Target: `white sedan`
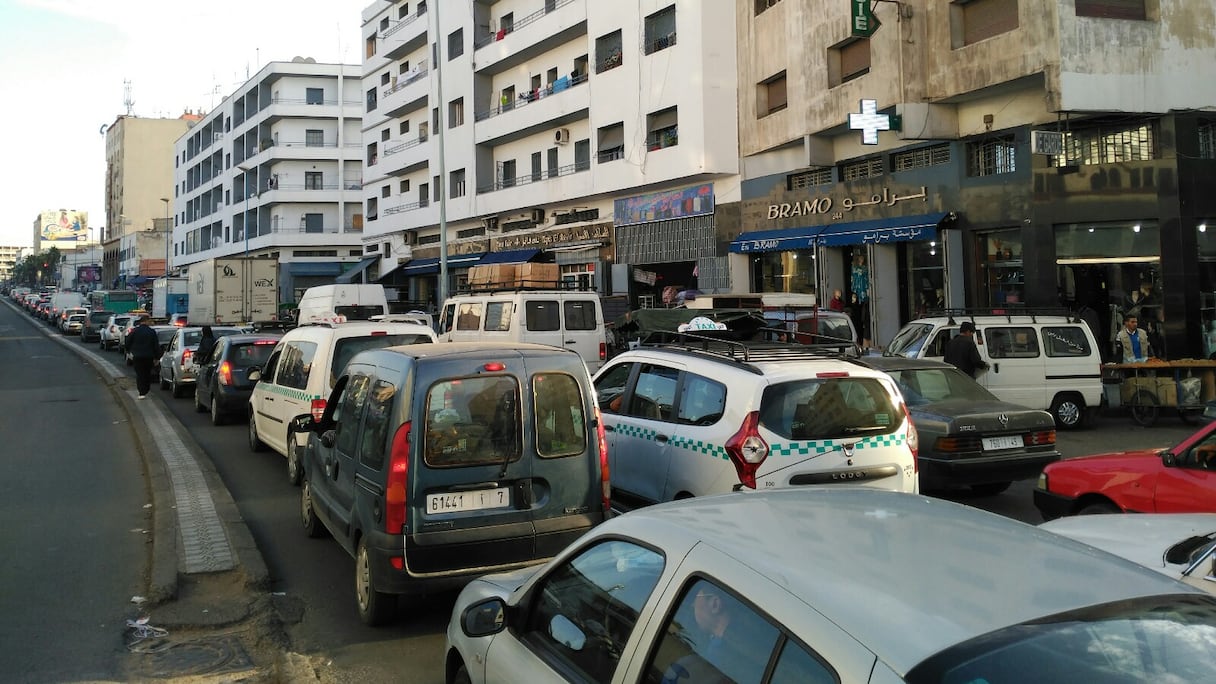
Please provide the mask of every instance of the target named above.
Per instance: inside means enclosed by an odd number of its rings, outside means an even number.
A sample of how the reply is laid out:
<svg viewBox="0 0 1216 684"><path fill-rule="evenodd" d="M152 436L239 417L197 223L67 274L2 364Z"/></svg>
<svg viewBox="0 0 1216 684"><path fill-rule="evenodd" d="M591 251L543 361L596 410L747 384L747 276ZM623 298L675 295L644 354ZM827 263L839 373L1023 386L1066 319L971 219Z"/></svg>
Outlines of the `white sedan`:
<svg viewBox="0 0 1216 684"><path fill-rule="evenodd" d="M177 327L176 331L160 359L159 376L161 389L171 389L174 397L183 397L196 381L198 369L192 358L203 333L201 327ZM213 335L217 339L229 335L242 333L241 328L212 326Z"/></svg>
<svg viewBox="0 0 1216 684"><path fill-rule="evenodd" d="M1156 572L1079 543L997 515L937 499L872 489L807 487L689 499L638 509L599 525L544 566L475 579L458 596L447 628L447 682L631 682L692 684L704 682L917 684L1045 682L1216 681L1216 598Z"/></svg>

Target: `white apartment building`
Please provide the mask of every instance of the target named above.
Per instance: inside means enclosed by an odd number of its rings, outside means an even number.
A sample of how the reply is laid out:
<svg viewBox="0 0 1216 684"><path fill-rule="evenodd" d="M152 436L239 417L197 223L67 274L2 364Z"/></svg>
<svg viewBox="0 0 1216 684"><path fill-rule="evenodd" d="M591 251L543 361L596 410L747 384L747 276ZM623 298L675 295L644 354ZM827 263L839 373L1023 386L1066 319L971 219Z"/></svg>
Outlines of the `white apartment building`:
<svg viewBox="0 0 1216 684"><path fill-rule="evenodd" d="M436 305L441 250L445 248L450 290L461 285L468 267L476 263L557 262L565 278L597 288L601 293L656 298L669 288L728 289L723 236L738 232L739 181L734 2L730 0L644 0L622 3L582 0L474 0L470 8L447 3L379 0L363 10L363 111L362 131L365 279L402 288L402 298Z"/></svg>
<svg viewBox="0 0 1216 684"><path fill-rule="evenodd" d="M245 256L275 259L279 266L279 302L295 302L306 287L331 282L345 270L357 264L362 255L362 237L359 69L355 65L320 64L309 58L297 58L289 62L270 62L175 142L172 268L188 272L191 265L214 257Z"/></svg>

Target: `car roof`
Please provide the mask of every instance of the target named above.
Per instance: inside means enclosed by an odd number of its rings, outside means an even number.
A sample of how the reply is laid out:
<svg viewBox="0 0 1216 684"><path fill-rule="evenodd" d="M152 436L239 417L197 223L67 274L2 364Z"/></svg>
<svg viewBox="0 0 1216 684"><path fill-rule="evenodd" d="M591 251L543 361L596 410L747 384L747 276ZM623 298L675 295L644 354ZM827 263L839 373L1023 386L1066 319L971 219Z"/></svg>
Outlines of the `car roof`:
<svg viewBox="0 0 1216 684"><path fill-rule="evenodd" d="M902 356L862 356L859 361L868 366L886 372L916 369L953 369L957 367L939 360L910 358Z"/></svg>
<svg viewBox="0 0 1216 684"><path fill-rule="evenodd" d="M228 335L223 338L229 345L243 344L266 340L281 340L282 334L274 333L243 333L241 334Z"/></svg>
<svg viewBox="0 0 1216 684"><path fill-rule="evenodd" d="M705 545L737 560L796 596L867 647L901 676L926 658L949 647L1008 626L1075 609L1145 596L1198 592L1169 578L1120 558L1008 518L944 500L867 488L800 487L752 493L736 493L688 499L637 509L603 523L595 534L624 534L662 546L674 562L697 545Z"/></svg>
<svg viewBox="0 0 1216 684"><path fill-rule="evenodd" d="M923 324L953 326L959 325L964 321L970 321L979 325L1012 324L1022 324L1026 325L1039 324L1059 325L1064 324L1080 324L1079 320L1062 315L977 314L959 314L952 316L939 316L919 318L907 322L904 327L916 324Z"/></svg>
<svg viewBox="0 0 1216 684"><path fill-rule="evenodd" d="M742 369L750 367L751 372L757 372L773 383L804 379L819 372L847 371L852 376L886 378L885 372L857 363L856 359L834 355L818 353L809 346L777 343L766 345L750 345L751 350L756 350L756 355L749 360L732 358L725 354L700 351L691 346L674 343L645 344L635 349L627 350L614 357L613 361L629 361L635 359L675 361L688 365L690 370L703 374L713 372L707 368L704 363L717 363ZM782 352L788 352L788 358L781 358ZM769 350L775 350L775 354L765 354Z"/></svg>

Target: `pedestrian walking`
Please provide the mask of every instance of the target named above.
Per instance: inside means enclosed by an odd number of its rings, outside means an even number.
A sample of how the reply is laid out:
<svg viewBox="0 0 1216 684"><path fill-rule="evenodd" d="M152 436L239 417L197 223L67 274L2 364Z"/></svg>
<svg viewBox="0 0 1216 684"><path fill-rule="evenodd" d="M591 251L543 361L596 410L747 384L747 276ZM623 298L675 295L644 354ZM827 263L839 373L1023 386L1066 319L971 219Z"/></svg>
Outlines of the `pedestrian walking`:
<svg viewBox="0 0 1216 684"><path fill-rule="evenodd" d="M971 321L965 321L960 325L959 333L947 343L944 356L944 361L955 366L974 379L979 369L988 369L988 364L981 357L974 339L975 327Z"/></svg>
<svg viewBox="0 0 1216 684"><path fill-rule="evenodd" d="M147 316L139 318L138 323L125 340L125 350L131 354L136 377L136 381L139 399L144 399L151 388L151 375L153 363L160 353L160 345L157 333L149 327L150 320Z"/></svg>

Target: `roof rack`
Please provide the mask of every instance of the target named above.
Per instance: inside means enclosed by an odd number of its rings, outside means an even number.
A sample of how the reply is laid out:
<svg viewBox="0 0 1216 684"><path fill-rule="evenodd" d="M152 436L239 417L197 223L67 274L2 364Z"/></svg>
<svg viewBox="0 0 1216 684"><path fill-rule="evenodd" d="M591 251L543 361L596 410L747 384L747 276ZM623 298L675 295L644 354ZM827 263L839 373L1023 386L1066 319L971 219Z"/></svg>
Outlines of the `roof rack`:
<svg viewBox="0 0 1216 684"><path fill-rule="evenodd" d="M255 333L266 332L281 331L285 332L296 327L295 321L271 320L268 321L254 321L249 325Z"/></svg>
<svg viewBox="0 0 1216 684"><path fill-rule="evenodd" d="M575 280L527 280L513 279L508 281L468 283L459 290L457 294L475 294L504 293L526 291L596 291L590 284L584 285Z"/></svg>
<svg viewBox="0 0 1216 684"><path fill-rule="evenodd" d="M850 353L849 346L856 350L856 345L851 343L845 345L825 344L810 345L786 342L758 341L738 341L701 333L685 333L672 333L668 340L660 342L647 342L639 345L646 348L657 348L676 349L707 354L744 364L769 361L814 360L835 360L858 364L859 353Z"/></svg>
<svg viewBox="0 0 1216 684"><path fill-rule="evenodd" d="M1065 307L1006 307L983 307L949 308L929 310L924 317L941 316L947 316L951 325L956 323L955 318L971 319L973 323L976 316L1004 316L1008 322L1012 322L1012 318L1018 316L1030 318L1032 322L1037 322L1037 316L1063 316L1070 322L1075 322L1079 319L1074 312Z"/></svg>

